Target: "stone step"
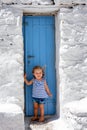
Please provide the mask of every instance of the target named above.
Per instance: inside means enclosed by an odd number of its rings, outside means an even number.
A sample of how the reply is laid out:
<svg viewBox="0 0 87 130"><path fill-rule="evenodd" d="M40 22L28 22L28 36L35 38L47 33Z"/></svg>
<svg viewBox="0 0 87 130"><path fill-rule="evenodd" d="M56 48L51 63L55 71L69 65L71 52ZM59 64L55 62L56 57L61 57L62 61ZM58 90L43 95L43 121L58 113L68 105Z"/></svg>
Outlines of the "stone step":
<svg viewBox="0 0 87 130"><path fill-rule="evenodd" d="M18 105L14 104L10 104L6 103L8 104L0 104L0 130L24 130L24 115L22 110Z"/></svg>

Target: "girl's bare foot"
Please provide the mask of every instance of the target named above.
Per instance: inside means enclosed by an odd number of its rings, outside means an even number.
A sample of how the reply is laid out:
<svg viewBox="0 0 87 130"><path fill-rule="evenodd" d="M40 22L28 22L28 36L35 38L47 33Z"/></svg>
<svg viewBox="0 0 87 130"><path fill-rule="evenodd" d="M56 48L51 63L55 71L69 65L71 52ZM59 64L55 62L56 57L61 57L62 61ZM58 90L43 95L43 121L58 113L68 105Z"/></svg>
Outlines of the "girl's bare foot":
<svg viewBox="0 0 87 130"><path fill-rule="evenodd" d="M39 122L43 122L44 121L44 117L40 117Z"/></svg>
<svg viewBox="0 0 87 130"><path fill-rule="evenodd" d="M35 117L35 116L31 118L31 121L37 121L38 119L38 117Z"/></svg>

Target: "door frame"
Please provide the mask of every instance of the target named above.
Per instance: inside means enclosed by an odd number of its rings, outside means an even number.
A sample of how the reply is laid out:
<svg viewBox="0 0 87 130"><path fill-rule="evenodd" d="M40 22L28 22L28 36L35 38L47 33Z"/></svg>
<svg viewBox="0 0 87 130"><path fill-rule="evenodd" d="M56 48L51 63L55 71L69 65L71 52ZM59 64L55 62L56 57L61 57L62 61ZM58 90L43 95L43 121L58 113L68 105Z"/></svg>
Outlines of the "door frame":
<svg viewBox="0 0 87 130"><path fill-rule="evenodd" d="M53 115L53 119L54 117L59 118L60 114L60 101L58 100L61 100L61 95L58 94L60 94L59 91L60 91L59 86L59 48L60 38L59 40L60 36L60 31L58 26L60 22L58 17L58 13L56 14L55 12L55 15L53 11L53 14L48 13L50 14L45 13L45 15L43 11L43 13L42 12L38 14L37 12L37 16L42 16L43 15L45 16L54 15L55 19L55 61L56 75L56 87L57 85L56 92L57 90L56 95L56 115ZM28 14L24 13L23 16L27 16L25 15L31 16L30 13L31 12L27 13Z"/></svg>

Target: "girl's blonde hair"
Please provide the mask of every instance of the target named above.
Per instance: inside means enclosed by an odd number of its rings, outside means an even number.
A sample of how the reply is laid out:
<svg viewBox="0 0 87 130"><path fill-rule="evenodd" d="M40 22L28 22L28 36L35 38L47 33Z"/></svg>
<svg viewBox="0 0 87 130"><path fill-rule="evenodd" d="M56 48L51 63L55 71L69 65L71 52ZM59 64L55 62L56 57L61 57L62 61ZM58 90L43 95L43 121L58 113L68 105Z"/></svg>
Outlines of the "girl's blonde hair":
<svg viewBox="0 0 87 130"><path fill-rule="evenodd" d="M42 71L42 79L44 76L44 69L40 66L35 66L32 71L33 75L35 73L33 72L37 69L43 70ZM35 78L35 77L34 76L34 78Z"/></svg>

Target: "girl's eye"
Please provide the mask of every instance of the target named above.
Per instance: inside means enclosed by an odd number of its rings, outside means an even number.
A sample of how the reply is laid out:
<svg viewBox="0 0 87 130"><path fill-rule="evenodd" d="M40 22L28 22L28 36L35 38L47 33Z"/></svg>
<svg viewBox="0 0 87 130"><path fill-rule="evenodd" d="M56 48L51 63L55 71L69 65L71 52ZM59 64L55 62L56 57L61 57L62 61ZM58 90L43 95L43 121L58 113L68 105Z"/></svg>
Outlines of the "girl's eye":
<svg viewBox="0 0 87 130"><path fill-rule="evenodd" d="M38 74L42 74L40 73L35 73Z"/></svg>

